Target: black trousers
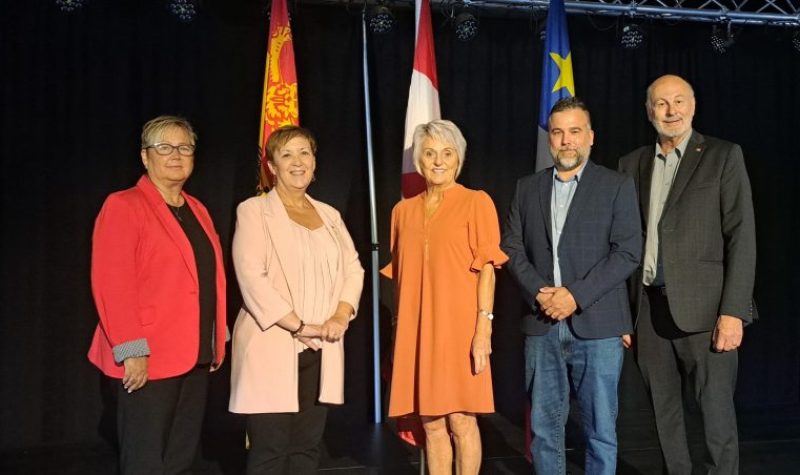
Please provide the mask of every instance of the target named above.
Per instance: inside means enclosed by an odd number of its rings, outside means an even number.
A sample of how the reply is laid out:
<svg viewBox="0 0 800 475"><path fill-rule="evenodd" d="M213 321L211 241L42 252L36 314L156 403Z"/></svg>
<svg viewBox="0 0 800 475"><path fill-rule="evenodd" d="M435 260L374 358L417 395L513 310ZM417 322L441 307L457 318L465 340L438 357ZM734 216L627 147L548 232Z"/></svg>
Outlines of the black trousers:
<svg viewBox="0 0 800 475"><path fill-rule="evenodd" d="M198 451L207 396L209 365L200 365L184 375L165 379L148 381L141 389L129 394L117 378L112 381L118 387L117 416L121 475L156 475L189 474Z"/></svg>
<svg viewBox="0 0 800 475"><path fill-rule="evenodd" d="M649 289L644 292L637 327L637 361L650 395L654 410L658 435L664 459L665 472L671 475L691 475L693 467L690 455L684 417L683 390L688 384L701 411L705 442L705 455L701 467L698 463L694 473L721 475L737 475L739 461L737 423L733 399L738 369L738 355L736 351L717 353L712 350L712 332L686 333L677 328L671 314L665 292L658 289Z"/></svg>
<svg viewBox="0 0 800 475"><path fill-rule="evenodd" d="M306 350L298 355L299 370L298 381L299 413L272 413L252 414L247 416L247 431L250 442L247 464L247 475L285 474L290 475L316 474L320 452L320 443L324 430L327 413L327 407L318 403L320 376L321 351Z"/></svg>

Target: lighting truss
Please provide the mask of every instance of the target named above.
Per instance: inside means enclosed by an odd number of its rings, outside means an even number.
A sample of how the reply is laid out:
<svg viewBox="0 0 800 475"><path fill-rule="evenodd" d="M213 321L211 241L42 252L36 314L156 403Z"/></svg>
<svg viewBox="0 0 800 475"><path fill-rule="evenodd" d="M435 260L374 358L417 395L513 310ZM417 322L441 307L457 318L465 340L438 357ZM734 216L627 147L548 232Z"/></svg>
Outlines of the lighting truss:
<svg viewBox="0 0 800 475"><path fill-rule="evenodd" d="M714 23L729 22L735 24L761 25L796 28L800 27L800 0L608 0L566 0L565 5L567 13L583 13L591 15L622 16L669 21L689 21ZM482 10L495 11L500 10L526 12L541 10L546 11L549 6L549 0L430 0L434 9L447 10L459 5L468 5ZM353 4L365 2L372 5L376 0L304 0L309 3L340 3ZM413 0L388 0L389 5L413 6Z"/></svg>
<svg viewBox="0 0 800 475"><path fill-rule="evenodd" d="M684 20L700 22L729 22L737 24L765 25L795 27L800 26L800 0L643 0L639 1L621 0L577 0L564 2L568 13L587 13L600 15L625 16L666 20ZM494 4L516 8L547 8L549 0L484 0L485 4ZM470 4L479 4L481 1L475 0Z"/></svg>

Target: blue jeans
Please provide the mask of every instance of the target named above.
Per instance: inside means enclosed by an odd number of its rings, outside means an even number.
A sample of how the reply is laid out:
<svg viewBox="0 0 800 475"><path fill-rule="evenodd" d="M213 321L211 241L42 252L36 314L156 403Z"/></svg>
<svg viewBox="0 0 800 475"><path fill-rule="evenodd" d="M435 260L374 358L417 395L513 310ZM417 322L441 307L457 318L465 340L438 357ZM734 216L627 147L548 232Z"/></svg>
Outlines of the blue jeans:
<svg viewBox="0 0 800 475"><path fill-rule="evenodd" d="M620 337L597 339L583 339L576 336L566 321L560 321L547 334L539 336L527 336L525 340L526 383L531 399L531 424L533 435L531 450L535 472L539 475L557 475L566 473L566 464L564 434L569 411L570 388L573 388L580 412L586 448L585 471L587 475L614 474L616 469L617 448L616 423L618 408L618 388L624 352Z"/></svg>

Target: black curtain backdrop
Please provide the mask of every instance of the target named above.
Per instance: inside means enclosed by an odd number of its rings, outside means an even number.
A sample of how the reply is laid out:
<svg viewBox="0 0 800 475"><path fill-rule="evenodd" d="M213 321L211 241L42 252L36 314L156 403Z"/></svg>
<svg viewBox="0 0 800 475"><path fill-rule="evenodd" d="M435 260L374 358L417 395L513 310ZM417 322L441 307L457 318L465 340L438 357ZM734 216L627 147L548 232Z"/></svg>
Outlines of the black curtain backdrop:
<svg viewBox="0 0 800 475"><path fill-rule="evenodd" d="M0 326L0 449L100 442L107 435L109 414L97 371L84 357L97 319L89 287L90 241L94 218L107 194L133 185L142 171L138 152L141 124L156 115L173 112L190 118L199 135L196 169L186 188L207 204L222 239L229 275L229 322L232 326L240 299L228 255L237 204L254 192L257 136L267 30L266 1L205 1L194 23L181 24L156 0L90 0L77 12L62 13L53 1L1 1L0 12L2 236L2 311ZM796 137L800 126L800 55L791 48L789 34L781 29L742 28L735 46L723 56L710 50L708 25L647 23L648 42L635 52L620 49L615 19L570 15L569 22L577 93L591 105L596 138L592 159L613 169L620 155L655 138L643 108L646 84L667 71L682 75L694 84L698 99L697 130L742 144L753 185L759 239L756 296L763 320L747 329L741 356L738 402L741 409L765 410L800 404L798 322L792 302L799 285L796 269L799 258L795 240L800 204ZM539 33L543 15L483 15L478 38L468 43L457 41L444 13L435 9L433 19L443 116L460 124L469 144L461 183L488 191L503 218L517 178L533 171L542 51ZM370 265L369 214L359 6L323 6L291 2L302 123L319 135L318 179L309 192L341 210L367 269ZM413 49L413 12L396 8L397 30L387 35L368 35L381 254L385 263L389 212L399 196L400 157ZM522 339L516 327L521 303L511 280L501 271L498 283L493 362L498 411L522 424ZM347 405L334 411L333 420L369 424L372 412L370 284L368 280L360 313L347 338ZM213 375L207 422L210 430L239 430L242 421L227 413L229 367ZM647 411L640 382L629 366L622 383L622 416Z"/></svg>

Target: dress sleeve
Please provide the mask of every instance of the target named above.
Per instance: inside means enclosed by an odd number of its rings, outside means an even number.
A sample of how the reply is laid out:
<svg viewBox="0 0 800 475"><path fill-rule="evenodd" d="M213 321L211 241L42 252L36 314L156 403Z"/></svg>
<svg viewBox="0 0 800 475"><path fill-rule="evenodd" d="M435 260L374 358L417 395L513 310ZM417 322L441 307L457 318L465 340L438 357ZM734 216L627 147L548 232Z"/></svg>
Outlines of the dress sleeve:
<svg viewBox="0 0 800 475"><path fill-rule="evenodd" d="M468 226L469 230L469 238L473 259L470 269L478 273L485 264L491 263L498 268L508 260L508 256L500 249L500 234L498 218L494 204L487 193L479 190L474 201L471 218Z"/></svg>

